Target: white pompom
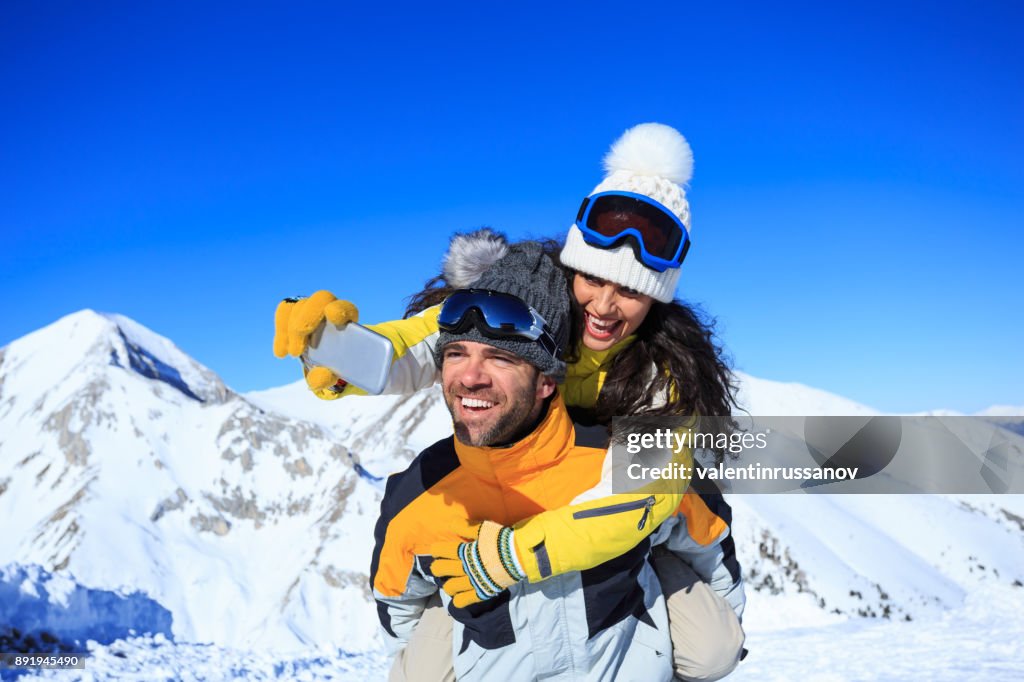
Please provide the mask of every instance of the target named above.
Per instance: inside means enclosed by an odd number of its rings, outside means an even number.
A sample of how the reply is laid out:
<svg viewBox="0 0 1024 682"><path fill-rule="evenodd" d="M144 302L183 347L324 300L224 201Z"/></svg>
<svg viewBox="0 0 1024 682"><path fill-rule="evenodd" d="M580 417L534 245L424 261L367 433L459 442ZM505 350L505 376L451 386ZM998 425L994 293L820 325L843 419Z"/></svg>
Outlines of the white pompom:
<svg viewBox="0 0 1024 682"><path fill-rule="evenodd" d="M672 127L657 123L645 123L630 128L614 143L603 161L608 176L618 171L627 171L640 175L662 177L680 186L686 183L692 178L693 158L691 149L685 138Z"/></svg>
<svg viewBox="0 0 1024 682"><path fill-rule="evenodd" d="M447 284L456 288L467 288L479 279L498 261L508 253L507 237L488 228L483 228L470 233L454 235L451 239L449 249L444 258L443 271Z"/></svg>

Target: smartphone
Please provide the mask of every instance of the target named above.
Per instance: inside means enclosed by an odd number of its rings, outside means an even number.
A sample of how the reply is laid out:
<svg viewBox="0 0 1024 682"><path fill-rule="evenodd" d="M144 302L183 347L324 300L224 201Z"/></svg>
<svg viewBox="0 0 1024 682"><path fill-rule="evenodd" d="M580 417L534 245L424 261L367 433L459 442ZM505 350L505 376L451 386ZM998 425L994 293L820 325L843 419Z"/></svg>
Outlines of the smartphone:
<svg viewBox="0 0 1024 682"><path fill-rule="evenodd" d="M354 322L339 327L326 321L311 335L309 346L301 358L307 366L322 366L329 369L346 381L374 395L380 394L385 387L391 366L394 350L389 339Z"/></svg>

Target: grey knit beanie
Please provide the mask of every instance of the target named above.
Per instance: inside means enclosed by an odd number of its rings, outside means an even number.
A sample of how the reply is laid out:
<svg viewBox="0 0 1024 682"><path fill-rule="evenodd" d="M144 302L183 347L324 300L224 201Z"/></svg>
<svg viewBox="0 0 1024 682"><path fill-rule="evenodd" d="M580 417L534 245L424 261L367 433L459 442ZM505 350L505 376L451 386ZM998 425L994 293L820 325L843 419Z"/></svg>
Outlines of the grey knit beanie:
<svg viewBox="0 0 1024 682"><path fill-rule="evenodd" d="M523 242L511 245L501 244L502 256L484 269L484 274L467 286L465 282L454 283L459 287L491 290L516 296L535 309L547 323L547 329L564 356L569 336L570 301L565 276L536 242ZM553 357L538 342L516 338L489 338L474 326L463 333L455 334L442 331L434 350L436 366L441 367L444 347L453 342L465 340L483 343L511 352L526 360L559 383L565 379L566 365L563 359ZM446 271L467 267L461 262L452 262L454 253L458 259L474 257L473 248L466 249L467 239L481 238L481 248L494 250L494 233L482 231L471 235L462 235L454 239L445 264ZM456 239L463 239L457 249Z"/></svg>

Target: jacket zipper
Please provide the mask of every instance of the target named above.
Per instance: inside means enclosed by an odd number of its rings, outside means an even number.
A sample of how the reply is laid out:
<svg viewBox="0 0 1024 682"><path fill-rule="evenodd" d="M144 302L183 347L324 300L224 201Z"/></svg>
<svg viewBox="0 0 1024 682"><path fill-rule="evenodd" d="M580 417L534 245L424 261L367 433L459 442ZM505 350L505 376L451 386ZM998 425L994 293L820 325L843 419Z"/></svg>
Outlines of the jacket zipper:
<svg viewBox="0 0 1024 682"><path fill-rule="evenodd" d="M655 496L648 496L646 499L594 508L580 511L573 513L573 519L579 519L590 518L603 516L635 510L643 509L644 512L637 526L637 530L642 530L645 526L656 501Z"/></svg>

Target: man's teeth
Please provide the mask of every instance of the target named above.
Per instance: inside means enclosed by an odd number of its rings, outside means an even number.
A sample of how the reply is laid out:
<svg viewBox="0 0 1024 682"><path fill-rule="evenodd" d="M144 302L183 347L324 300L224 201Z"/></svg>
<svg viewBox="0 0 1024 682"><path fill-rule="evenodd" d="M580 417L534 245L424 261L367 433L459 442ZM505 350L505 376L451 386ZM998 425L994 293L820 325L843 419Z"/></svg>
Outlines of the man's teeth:
<svg viewBox="0 0 1024 682"><path fill-rule="evenodd" d="M464 407L479 408L489 408L494 406L493 402L473 398L463 397L462 400L462 404Z"/></svg>

